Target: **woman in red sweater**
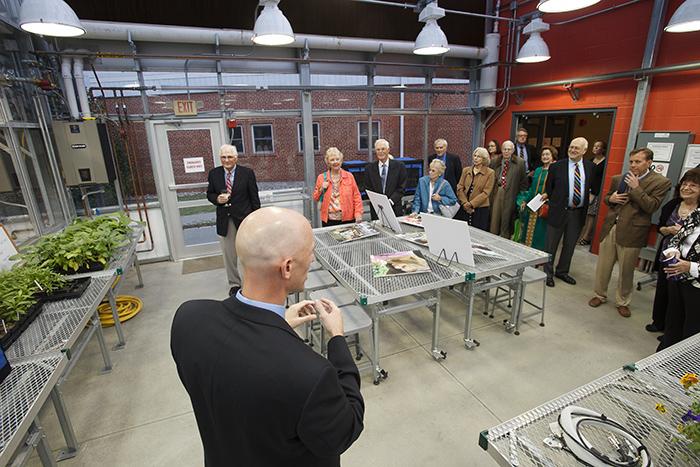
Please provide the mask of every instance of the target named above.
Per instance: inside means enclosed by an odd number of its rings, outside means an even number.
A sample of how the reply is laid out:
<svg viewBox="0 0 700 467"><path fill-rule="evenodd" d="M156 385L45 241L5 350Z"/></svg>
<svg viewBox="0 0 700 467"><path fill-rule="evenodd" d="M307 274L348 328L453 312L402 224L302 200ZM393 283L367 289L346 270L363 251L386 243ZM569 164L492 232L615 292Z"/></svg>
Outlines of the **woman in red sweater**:
<svg viewBox="0 0 700 467"><path fill-rule="evenodd" d="M362 222L363 208L361 196L353 175L342 169L343 154L335 147L330 147L325 154L325 160L328 170L319 175L316 182L313 197L315 201L320 201L320 208L322 227L357 222Z"/></svg>

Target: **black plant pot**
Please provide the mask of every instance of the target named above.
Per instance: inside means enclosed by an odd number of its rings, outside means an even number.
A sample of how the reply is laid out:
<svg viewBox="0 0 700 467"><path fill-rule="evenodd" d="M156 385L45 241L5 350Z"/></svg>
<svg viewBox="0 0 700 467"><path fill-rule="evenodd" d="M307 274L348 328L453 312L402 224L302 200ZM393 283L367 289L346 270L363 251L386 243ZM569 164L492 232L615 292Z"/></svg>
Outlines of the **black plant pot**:
<svg viewBox="0 0 700 467"><path fill-rule="evenodd" d="M6 350L10 347L39 315L41 314L43 306L43 301L39 300L36 304L31 307L20 319L19 321L15 322L5 335L3 330L0 325L0 347Z"/></svg>
<svg viewBox="0 0 700 467"><path fill-rule="evenodd" d="M83 278L69 280L63 288L55 290L49 293L42 292L36 294L36 297L44 301L58 301L68 299L73 299L81 297L89 285L92 277L85 277Z"/></svg>

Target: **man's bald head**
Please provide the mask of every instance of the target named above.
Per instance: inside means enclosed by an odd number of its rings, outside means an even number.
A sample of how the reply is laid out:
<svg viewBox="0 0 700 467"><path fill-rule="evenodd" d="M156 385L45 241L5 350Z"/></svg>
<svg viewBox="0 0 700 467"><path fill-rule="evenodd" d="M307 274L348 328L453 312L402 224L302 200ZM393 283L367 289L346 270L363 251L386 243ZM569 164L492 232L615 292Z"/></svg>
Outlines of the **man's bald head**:
<svg viewBox="0 0 700 467"><path fill-rule="evenodd" d="M295 258L309 248L313 249L313 236L309 221L296 211L277 207L267 207L256 210L246 217L239 227L236 238L236 250L244 270L264 270L276 267L289 258Z"/></svg>
<svg viewBox="0 0 700 467"><path fill-rule="evenodd" d="M588 142L585 138L581 137L575 137L571 142L568 149L568 155L571 160L576 162L582 158L585 154L587 150L588 146Z"/></svg>

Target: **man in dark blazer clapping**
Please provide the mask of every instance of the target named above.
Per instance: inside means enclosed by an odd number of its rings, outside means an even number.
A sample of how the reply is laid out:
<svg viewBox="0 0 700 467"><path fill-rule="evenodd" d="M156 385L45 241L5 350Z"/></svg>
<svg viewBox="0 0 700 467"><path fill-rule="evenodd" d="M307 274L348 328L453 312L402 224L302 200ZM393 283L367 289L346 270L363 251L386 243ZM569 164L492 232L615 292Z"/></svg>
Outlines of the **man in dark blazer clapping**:
<svg viewBox="0 0 700 467"><path fill-rule="evenodd" d="M303 290L314 247L312 230L308 220L295 211L274 207L267 207L250 214L240 226L236 243L244 276L243 288L224 301L195 300L184 303L176 312L171 331L171 350L179 376L190 397L203 445L205 466L340 466L340 455L351 446L363 430L364 404L360 389L359 373L344 337L343 313L329 300L302 301L285 309L287 295ZM301 339L294 329L317 318L329 334L327 359L318 354Z"/></svg>
<svg viewBox="0 0 700 467"><path fill-rule="evenodd" d="M545 251L551 255L549 261L544 268L547 274L546 286L554 287L553 275L571 285L575 285L576 281L569 273L570 265L577 241L584 224L591 193L591 186L596 186L593 182L593 163L583 159L589 145L585 138L579 137L572 140L568 149L568 158L560 160L550 166L545 188L549 207L545 245ZM554 273L554 258L563 236L563 243L556 269Z"/></svg>
<svg viewBox="0 0 700 467"><path fill-rule="evenodd" d="M434 143L435 154L430 155L428 158L428 169L431 162L436 158L442 160L446 167L444 178L450 185L456 194L457 185L462 175L462 165L459 156L453 154L447 153L448 142L445 139L439 138Z"/></svg>
<svg viewBox="0 0 700 467"><path fill-rule="evenodd" d="M216 221L217 233L223 253L228 282L230 287L229 296L241 285L241 280L237 265L237 255L235 247L236 235L237 230L244 218L253 211L260 208L260 203L255 175L252 169L237 164L238 157L236 147L226 144L221 146L219 154L222 165L211 170L208 175L207 199L216 206Z"/></svg>
<svg viewBox="0 0 700 467"><path fill-rule="evenodd" d="M365 170L365 189L378 193L384 194L389 198L396 216L403 216L401 201L406 187L407 177L407 172L403 163L390 158L390 144L384 139L378 139L375 143L375 150L376 160L367 164ZM378 217L372 206L371 209L371 219L376 220Z"/></svg>

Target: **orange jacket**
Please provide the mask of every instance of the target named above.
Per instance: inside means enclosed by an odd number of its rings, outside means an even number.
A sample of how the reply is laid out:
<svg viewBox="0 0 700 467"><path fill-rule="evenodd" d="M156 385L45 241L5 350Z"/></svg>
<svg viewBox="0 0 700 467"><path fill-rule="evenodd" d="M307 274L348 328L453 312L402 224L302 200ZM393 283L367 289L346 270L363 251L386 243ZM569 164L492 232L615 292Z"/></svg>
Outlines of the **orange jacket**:
<svg viewBox="0 0 700 467"><path fill-rule="evenodd" d="M340 194L340 203L342 211L342 221L351 221L361 218L363 212L363 208L361 196L353 175L345 170L341 169ZM327 170L326 172L320 174L317 178L313 195L313 200L318 201L324 191L322 187L324 180L324 173L327 180L330 184L325 192L320 208L321 218L323 222L328 222L328 209L331 197L332 183L330 174Z"/></svg>

